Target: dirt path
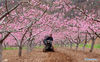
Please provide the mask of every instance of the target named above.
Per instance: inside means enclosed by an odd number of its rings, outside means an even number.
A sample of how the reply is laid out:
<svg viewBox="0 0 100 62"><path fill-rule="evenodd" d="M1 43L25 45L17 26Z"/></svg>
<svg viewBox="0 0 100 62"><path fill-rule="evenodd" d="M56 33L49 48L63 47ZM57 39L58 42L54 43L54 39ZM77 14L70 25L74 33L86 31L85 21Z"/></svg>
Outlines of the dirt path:
<svg viewBox="0 0 100 62"><path fill-rule="evenodd" d="M4 59L3 57L3 62L100 62L99 58L100 60L100 54L94 53L95 52L92 53L80 51L71 50L67 48L59 48L55 49L55 52L45 52L47 53L42 52L42 49L36 49L34 50L30 53L26 53L26 52L24 49L22 57L19 58L17 55L18 51L16 50L12 50L14 51L9 50L3 51L3 55ZM89 61L83 60L86 58L95 58L99 60L97 61Z"/></svg>
<svg viewBox="0 0 100 62"><path fill-rule="evenodd" d="M38 50L36 50L28 54L27 53L25 53L25 51L23 51L23 56L19 58L17 55L17 54L14 54L14 53L17 53L17 51L13 51L13 52L9 50L9 51L5 51L3 53L7 53L2 55L4 55L4 60L6 59L8 59L7 61L4 61L4 62L66 62L67 61L67 62L73 62L72 58L68 55L64 53L61 53L60 51L58 51L57 50L55 52L42 52L43 51L38 49ZM8 55L7 55L8 54Z"/></svg>
<svg viewBox="0 0 100 62"><path fill-rule="evenodd" d="M57 51L55 52L50 52L46 54L48 54L44 62L67 62L65 61L69 62L72 62L73 61L71 57L63 53Z"/></svg>

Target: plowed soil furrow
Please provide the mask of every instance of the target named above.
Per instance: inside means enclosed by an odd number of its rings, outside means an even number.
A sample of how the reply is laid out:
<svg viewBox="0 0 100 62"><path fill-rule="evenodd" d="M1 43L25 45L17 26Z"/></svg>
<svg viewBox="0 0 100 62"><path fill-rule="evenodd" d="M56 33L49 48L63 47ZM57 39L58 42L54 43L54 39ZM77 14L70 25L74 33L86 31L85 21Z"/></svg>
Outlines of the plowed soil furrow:
<svg viewBox="0 0 100 62"><path fill-rule="evenodd" d="M57 52L48 52L48 54L44 62L72 62L72 58L69 56L63 53Z"/></svg>

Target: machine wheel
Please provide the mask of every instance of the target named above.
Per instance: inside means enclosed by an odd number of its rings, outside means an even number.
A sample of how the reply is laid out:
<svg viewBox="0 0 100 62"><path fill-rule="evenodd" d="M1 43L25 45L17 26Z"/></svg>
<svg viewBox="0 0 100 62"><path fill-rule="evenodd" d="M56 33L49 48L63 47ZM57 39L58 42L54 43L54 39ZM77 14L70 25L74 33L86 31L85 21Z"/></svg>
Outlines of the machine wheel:
<svg viewBox="0 0 100 62"><path fill-rule="evenodd" d="M43 52L54 52L54 50L53 46L51 47L46 46L43 48Z"/></svg>

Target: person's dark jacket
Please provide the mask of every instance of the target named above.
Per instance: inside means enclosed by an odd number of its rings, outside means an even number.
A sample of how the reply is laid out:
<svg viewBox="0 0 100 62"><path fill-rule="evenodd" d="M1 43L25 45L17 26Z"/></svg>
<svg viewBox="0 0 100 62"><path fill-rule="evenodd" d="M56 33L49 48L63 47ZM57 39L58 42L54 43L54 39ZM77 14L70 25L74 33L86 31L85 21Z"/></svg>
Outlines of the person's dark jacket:
<svg viewBox="0 0 100 62"><path fill-rule="evenodd" d="M52 44L53 38L54 37L46 36L43 41L44 45L47 45L47 41L49 41L50 44Z"/></svg>

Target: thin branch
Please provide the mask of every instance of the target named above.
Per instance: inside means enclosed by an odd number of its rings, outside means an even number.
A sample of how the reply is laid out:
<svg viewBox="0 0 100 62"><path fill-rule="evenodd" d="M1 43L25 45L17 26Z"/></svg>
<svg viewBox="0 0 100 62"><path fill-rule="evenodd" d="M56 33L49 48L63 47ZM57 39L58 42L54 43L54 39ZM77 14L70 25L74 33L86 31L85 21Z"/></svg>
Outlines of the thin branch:
<svg viewBox="0 0 100 62"><path fill-rule="evenodd" d="M10 13L20 5L20 3L18 4L10 10L9 10L3 14L0 18L0 20L1 20Z"/></svg>
<svg viewBox="0 0 100 62"><path fill-rule="evenodd" d="M19 40L12 34L11 34L14 38L16 40L18 47L19 45Z"/></svg>
<svg viewBox="0 0 100 62"><path fill-rule="evenodd" d="M3 38L0 39L0 43L4 43L2 42L8 37L11 32L7 32L7 34L5 34Z"/></svg>

